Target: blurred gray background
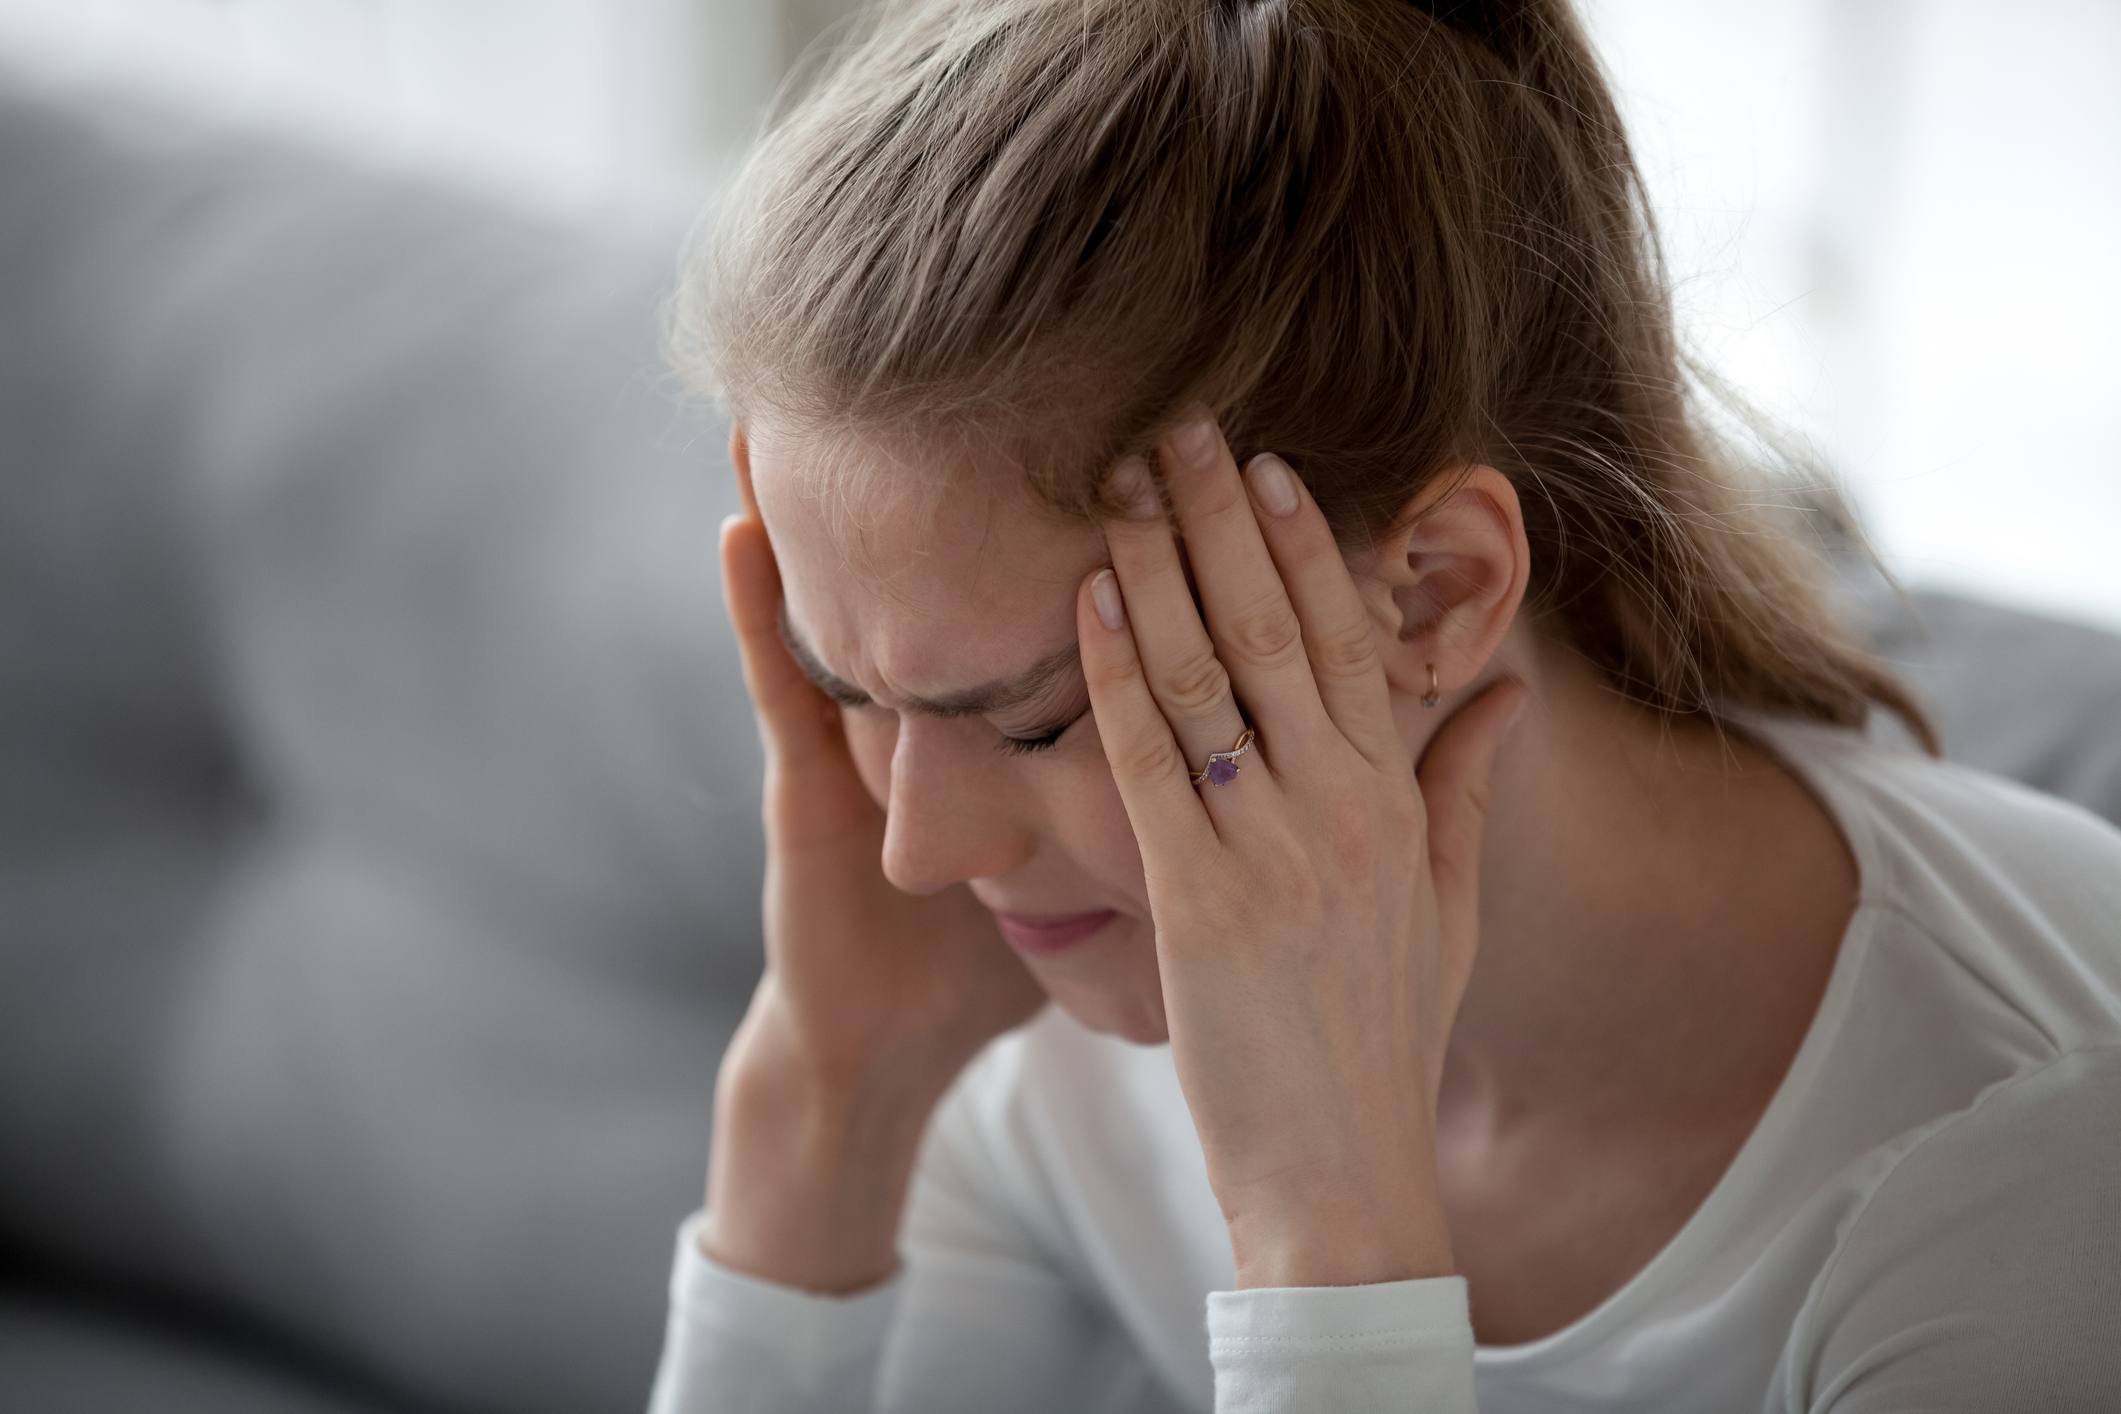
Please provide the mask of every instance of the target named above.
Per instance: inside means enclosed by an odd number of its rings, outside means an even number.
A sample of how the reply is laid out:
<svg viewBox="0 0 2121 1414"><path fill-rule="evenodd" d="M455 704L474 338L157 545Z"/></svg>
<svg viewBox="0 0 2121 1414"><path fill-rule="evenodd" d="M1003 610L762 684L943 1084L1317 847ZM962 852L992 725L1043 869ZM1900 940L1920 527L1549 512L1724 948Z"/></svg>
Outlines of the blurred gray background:
<svg viewBox="0 0 2121 1414"><path fill-rule="evenodd" d="M0 0L0 1409L11 1411L590 1411L640 1408L659 1346L670 1235L700 1195L714 1066L757 968L757 747L719 607L713 530L732 502L720 425L660 365L656 324L685 228L747 140L790 57L831 18L824 0ZM2115 8L2037 0L2003 20L1972 4L1598 0L1591 12L1638 120L1697 348L1844 468L1915 603L1852 570L1845 611L1941 711L1953 754L2121 817L2121 639L2117 454Z"/></svg>

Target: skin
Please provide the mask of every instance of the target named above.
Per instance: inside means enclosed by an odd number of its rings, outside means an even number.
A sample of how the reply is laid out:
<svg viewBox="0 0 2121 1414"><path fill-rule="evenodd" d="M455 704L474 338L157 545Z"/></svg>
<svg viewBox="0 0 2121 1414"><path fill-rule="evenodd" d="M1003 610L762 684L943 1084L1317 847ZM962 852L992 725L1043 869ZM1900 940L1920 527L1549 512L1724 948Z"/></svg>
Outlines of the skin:
<svg viewBox="0 0 2121 1414"><path fill-rule="evenodd" d="M1051 998L1087 1026L1145 1043L1168 1041L1230 1231L1239 1287L1347 1285L1463 1272L1483 1343L1528 1341L1579 1318L1641 1268L1697 1208L1757 1121L1809 1026L1855 900L1856 868L1830 816L1788 772L1743 738L1655 717L1623 700L1522 614L1531 559L1514 490L1491 468L1469 468L1368 552L1344 558L1302 486L1272 457L1239 471L1210 421L1169 434L1157 450L1174 521L1147 491L1131 515L1101 527L1055 523L996 468L956 465L941 490L883 446L822 447L789 427L740 429L732 446L749 512L723 527L726 590L768 749L767 972L720 1073L703 1249L727 1267L816 1292L854 1292L887 1277L918 1140L933 1105L972 1054ZM1011 950L991 910L1040 915L1112 911L1095 935L1052 956ZM1185 773L1243 730L1239 698L1260 736L1233 783L1195 789ZM1113 470L1122 493L1148 474L1133 458Z"/></svg>

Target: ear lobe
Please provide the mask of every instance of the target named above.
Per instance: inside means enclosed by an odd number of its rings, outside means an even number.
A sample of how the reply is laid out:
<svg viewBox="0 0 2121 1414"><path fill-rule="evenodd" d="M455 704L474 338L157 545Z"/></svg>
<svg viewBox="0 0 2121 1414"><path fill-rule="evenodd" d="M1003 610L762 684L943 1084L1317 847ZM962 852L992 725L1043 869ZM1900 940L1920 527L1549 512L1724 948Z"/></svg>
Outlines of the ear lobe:
<svg viewBox="0 0 2121 1414"><path fill-rule="evenodd" d="M1398 615L1396 642L1386 653L1387 678L1393 688L1418 696L1428 691L1431 665L1445 693L1466 686L1481 675L1514 621L1529 580L1529 551L1516 490L1500 472L1484 466L1440 479L1453 489L1434 507L1417 509L1378 545L1373 570L1385 582Z"/></svg>

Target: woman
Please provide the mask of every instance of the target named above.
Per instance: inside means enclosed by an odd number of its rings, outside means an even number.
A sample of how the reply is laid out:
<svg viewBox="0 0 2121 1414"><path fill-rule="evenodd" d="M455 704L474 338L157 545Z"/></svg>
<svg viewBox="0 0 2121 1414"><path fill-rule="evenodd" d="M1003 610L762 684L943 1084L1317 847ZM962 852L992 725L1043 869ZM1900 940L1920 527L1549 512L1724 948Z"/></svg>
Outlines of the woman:
<svg viewBox="0 0 2121 1414"><path fill-rule="evenodd" d="M1863 739L1874 707L1929 731L1903 690L1836 630L1788 514L1709 443L1688 402L1629 153L1595 62L1564 4L1313 0L929 0L887 12L758 149L714 231L681 323L693 358L729 399L747 513L723 529L727 592L768 747L767 972L720 1073L707 1209L682 1232L657 1410L1128 1410L1145 1395L1217 1411L2121 1408L2121 838L2073 809Z"/></svg>

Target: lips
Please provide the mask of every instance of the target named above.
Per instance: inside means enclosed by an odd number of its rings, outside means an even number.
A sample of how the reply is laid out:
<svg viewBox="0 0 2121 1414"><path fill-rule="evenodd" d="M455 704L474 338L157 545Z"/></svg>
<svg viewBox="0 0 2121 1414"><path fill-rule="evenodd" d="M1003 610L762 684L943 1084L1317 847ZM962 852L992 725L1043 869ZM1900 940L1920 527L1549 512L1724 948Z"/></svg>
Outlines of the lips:
<svg viewBox="0 0 2121 1414"><path fill-rule="evenodd" d="M1038 915L994 910L994 916L1007 942L1021 952L1036 956L1051 956L1072 947L1100 930L1117 915L1111 910L1059 915Z"/></svg>

